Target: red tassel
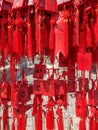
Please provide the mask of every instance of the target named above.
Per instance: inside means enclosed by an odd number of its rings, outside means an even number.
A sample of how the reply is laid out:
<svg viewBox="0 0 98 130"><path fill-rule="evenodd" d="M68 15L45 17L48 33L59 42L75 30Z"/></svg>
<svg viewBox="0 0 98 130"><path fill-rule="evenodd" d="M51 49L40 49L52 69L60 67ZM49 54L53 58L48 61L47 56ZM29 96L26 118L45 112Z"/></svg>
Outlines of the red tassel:
<svg viewBox="0 0 98 130"><path fill-rule="evenodd" d="M26 130L26 118L24 114L20 114L18 118L18 130Z"/></svg>
<svg viewBox="0 0 98 130"><path fill-rule="evenodd" d="M82 22L80 25L79 39L79 44L80 48L78 49L81 49L82 52L84 52L86 47L86 26L85 22ZM84 21L85 21L85 20L84 19Z"/></svg>
<svg viewBox="0 0 98 130"><path fill-rule="evenodd" d="M32 115L35 115L37 112L37 96L35 94L33 101L33 106Z"/></svg>
<svg viewBox="0 0 98 130"><path fill-rule="evenodd" d="M89 105L95 106L94 93L94 89L90 89L92 90L89 90L88 97L89 95L88 101Z"/></svg>
<svg viewBox="0 0 98 130"><path fill-rule="evenodd" d="M97 130L98 128L96 125L96 122L94 118L93 117L92 124L92 130Z"/></svg>
<svg viewBox="0 0 98 130"><path fill-rule="evenodd" d="M47 48L48 44L47 40L48 42L47 37L48 39L47 33L47 29L45 25L45 21L44 23L45 19L45 17L43 13L44 12L38 12L40 13L36 12L35 16L36 30L36 51L39 55L43 55L47 52L45 52Z"/></svg>
<svg viewBox="0 0 98 130"><path fill-rule="evenodd" d="M27 31L27 46L28 58L32 59L33 57L33 44L32 33L32 29L31 25L32 27L30 20L30 18L28 18L27 29L28 33ZM28 15L29 15L29 14L28 13Z"/></svg>
<svg viewBox="0 0 98 130"><path fill-rule="evenodd" d="M85 119L81 119L79 125L79 130L86 130L86 126Z"/></svg>
<svg viewBox="0 0 98 130"><path fill-rule="evenodd" d="M35 15L35 19L36 27L36 52L38 53L40 49L39 48L39 15L36 11Z"/></svg>
<svg viewBox="0 0 98 130"><path fill-rule="evenodd" d="M57 111L58 118L57 121L58 126L58 130L64 130L63 122L62 111L61 107L58 106Z"/></svg>
<svg viewBox="0 0 98 130"><path fill-rule="evenodd" d="M91 35L91 31L87 23L86 26L86 41L87 47L92 47L92 42Z"/></svg>
<svg viewBox="0 0 98 130"><path fill-rule="evenodd" d="M46 106L47 110L46 117L46 126L47 130L53 130L54 128L54 114L53 110L54 102L52 98L50 98Z"/></svg>
<svg viewBox="0 0 98 130"><path fill-rule="evenodd" d="M52 48L52 51L55 47L55 31L54 27L56 20L53 16L50 21L51 27L49 38L49 49L51 50Z"/></svg>
<svg viewBox="0 0 98 130"><path fill-rule="evenodd" d="M96 22L94 28L94 33L96 45L98 46L98 8L96 11Z"/></svg>
<svg viewBox="0 0 98 130"><path fill-rule="evenodd" d="M44 35L43 31L44 17L42 13L42 12L37 13L36 11L35 17L36 29L36 51L40 56L43 52L43 41L44 39L43 40Z"/></svg>
<svg viewBox="0 0 98 130"><path fill-rule="evenodd" d="M1 30L0 43L0 50L4 50L6 48L7 44L7 40L6 39L7 35L5 29L5 22L6 22L4 18L2 18L1 25L2 29Z"/></svg>
<svg viewBox="0 0 98 130"><path fill-rule="evenodd" d="M42 100L41 95L37 95L37 110L35 118L35 126L36 128L34 129L38 130L42 130Z"/></svg>
<svg viewBox="0 0 98 130"><path fill-rule="evenodd" d="M75 23L75 32L76 36L75 34L75 38L76 42L75 40L75 46L79 46L79 12L77 8L76 12Z"/></svg>
<svg viewBox="0 0 98 130"><path fill-rule="evenodd" d="M11 106L15 108L16 109L18 109L18 89L14 87L16 87L15 82L15 60L13 56L11 59L10 67L11 81Z"/></svg>
<svg viewBox="0 0 98 130"><path fill-rule="evenodd" d="M36 126L35 130L42 130L42 110L41 106L38 106L37 111L35 118L35 126Z"/></svg>
<svg viewBox="0 0 98 130"><path fill-rule="evenodd" d="M50 53L49 51L50 55L51 63L55 62L54 61L54 57L55 59L54 55L55 43L55 29L54 28L56 20L53 16L50 21L51 27L49 38L49 45Z"/></svg>
<svg viewBox="0 0 98 130"><path fill-rule="evenodd" d="M51 63L53 64L55 59L54 52L54 50L50 50L49 52Z"/></svg>
<svg viewBox="0 0 98 130"><path fill-rule="evenodd" d="M92 130L92 123L93 117L89 117L89 130Z"/></svg>
<svg viewBox="0 0 98 130"><path fill-rule="evenodd" d="M24 42L24 34L23 30L24 32L23 27L24 23L23 19L18 16L18 15L17 13L17 17L15 21L16 29L14 32L14 38L13 36L14 40L14 51L17 55L22 56L24 51L24 44L23 46Z"/></svg>
<svg viewBox="0 0 98 130"><path fill-rule="evenodd" d="M97 130L98 128L98 108L96 108L95 121L96 122L95 126L95 130ZM94 130L94 129L93 128L93 130Z"/></svg>
<svg viewBox="0 0 98 130"><path fill-rule="evenodd" d="M18 122L17 129L19 130L23 130L21 129L22 127L22 122L21 118L22 118L20 114L18 118Z"/></svg>
<svg viewBox="0 0 98 130"><path fill-rule="evenodd" d="M7 106L4 107L3 116L3 130L7 130L7 124L8 114L8 110Z"/></svg>
<svg viewBox="0 0 98 130"><path fill-rule="evenodd" d="M13 50L13 32L12 21L9 15L8 20L8 45L7 49L8 53L11 53Z"/></svg>
<svg viewBox="0 0 98 130"><path fill-rule="evenodd" d="M13 48L15 53L18 54L19 50L19 38L18 27L17 25L16 29L13 34L14 44L14 48Z"/></svg>

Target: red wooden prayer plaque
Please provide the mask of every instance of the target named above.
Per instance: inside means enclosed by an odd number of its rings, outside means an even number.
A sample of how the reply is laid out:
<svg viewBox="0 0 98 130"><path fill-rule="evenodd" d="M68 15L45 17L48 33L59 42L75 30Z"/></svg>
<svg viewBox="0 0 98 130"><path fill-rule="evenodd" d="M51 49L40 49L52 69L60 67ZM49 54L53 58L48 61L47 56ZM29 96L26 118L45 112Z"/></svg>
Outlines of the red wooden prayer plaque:
<svg viewBox="0 0 98 130"><path fill-rule="evenodd" d="M46 66L45 65L35 64L34 72L33 77L36 78L43 79L43 77L46 71Z"/></svg>
<svg viewBox="0 0 98 130"><path fill-rule="evenodd" d="M85 70L83 71L88 70L92 70L92 54L90 53L78 53L77 59L78 67L79 70Z"/></svg>
<svg viewBox="0 0 98 130"><path fill-rule="evenodd" d="M66 88L64 81L60 80L56 80L55 83L55 89L56 95L64 95L65 93L65 86Z"/></svg>
<svg viewBox="0 0 98 130"><path fill-rule="evenodd" d="M44 82L44 84L43 95L48 96L55 96L55 88L54 81L52 80L48 80Z"/></svg>
<svg viewBox="0 0 98 130"><path fill-rule="evenodd" d="M42 81L36 80L34 81L33 90L33 94L38 95L43 93L44 82Z"/></svg>
<svg viewBox="0 0 98 130"><path fill-rule="evenodd" d="M23 82L20 86L19 93L19 101L27 101L29 98L29 93L27 92L29 92L27 83Z"/></svg>

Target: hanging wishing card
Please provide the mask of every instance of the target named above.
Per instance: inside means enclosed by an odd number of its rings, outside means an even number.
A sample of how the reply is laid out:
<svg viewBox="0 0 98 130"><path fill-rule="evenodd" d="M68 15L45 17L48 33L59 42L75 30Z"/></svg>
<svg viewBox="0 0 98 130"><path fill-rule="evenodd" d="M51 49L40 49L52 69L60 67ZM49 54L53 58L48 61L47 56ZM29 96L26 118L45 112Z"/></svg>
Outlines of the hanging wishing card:
<svg viewBox="0 0 98 130"><path fill-rule="evenodd" d="M11 8L18 8L23 6L24 2L24 0L14 0L13 7Z"/></svg>
<svg viewBox="0 0 98 130"><path fill-rule="evenodd" d="M62 80L55 80L55 88L56 96L59 95L64 95L65 93L65 86L66 88L64 81Z"/></svg>
<svg viewBox="0 0 98 130"><path fill-rule="evenodd" d="M59 13L58 20L56 21L55 30L55 57L60 51L66 58L68 55L68 45L69 41L68 36L69 38L68 24L68 17L67 19L68 15L67 11L63 11Z"/></svg>
<svg viewBox="0 0 98 130"><path fill-rule="evenodd" d="M36 78L43 79L43 77L46 71L46 66L45 65L35 64L33 77Z"/></svg>
<svg viewBox="0 0 98 130"><path fill-rule="evenodd" d="M45 0L45 10L51 12L57 12L58 11L57 2L56 0Z"/></svg>
<svg viewBox="0 0 98 130"><path fill-rule="evenodd" d="M25 82L21 83L23 84L20 83L19 90L19 101L27 101L29 99L29 95L28 92L29 92L27 83Z"/></svg>
<svg viewBox="0 0 98 130"><path fill-rule="evenodd" d="M44 81L44 84L43 95L48 96L54 96L55 94L55 88L54 81L52 80L46 80L48 81Z"/></svg>
<svg viewBox="0 0 98 130"><path fill-rule="evenodd" d="M78 53L77 59L78 67L79 70L85 70L83 71L88 70L92 70L92 54L90 53Z"/></svg>
<svg viewBox="0 0 98 130"><path fill-rule="evenodd" d="M38 95L43 93L44 83L43 81L36 80L34 81L33 90L33 94Z"/></svg>

